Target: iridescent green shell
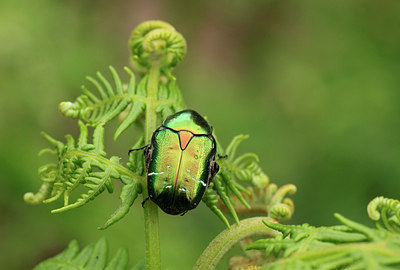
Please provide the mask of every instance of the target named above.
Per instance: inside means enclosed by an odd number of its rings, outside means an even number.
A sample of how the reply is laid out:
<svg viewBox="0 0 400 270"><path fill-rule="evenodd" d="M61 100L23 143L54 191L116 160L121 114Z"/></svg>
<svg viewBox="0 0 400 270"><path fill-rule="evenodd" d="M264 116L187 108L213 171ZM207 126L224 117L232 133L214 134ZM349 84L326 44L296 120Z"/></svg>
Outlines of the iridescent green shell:
<svg viewBox="0 0 400 270"><path fill-rule="evenodd" d="M218 167L214 160L216 152L216 145L214 137L212 135L212 129L205 119L196 112L191 110L184 110L168 117L158 129L153 134L150 146L147 155L148 188L149 196L164 212L174 215L184 213L191 209L195 208L200 202L209 183L217 171Z"/></svg>

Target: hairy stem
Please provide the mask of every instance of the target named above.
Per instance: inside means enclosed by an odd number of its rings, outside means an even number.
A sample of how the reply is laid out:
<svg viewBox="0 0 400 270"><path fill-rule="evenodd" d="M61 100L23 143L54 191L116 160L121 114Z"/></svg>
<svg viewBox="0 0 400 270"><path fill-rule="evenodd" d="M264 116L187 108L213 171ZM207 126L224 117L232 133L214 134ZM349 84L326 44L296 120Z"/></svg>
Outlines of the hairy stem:
<svg viewBox="0 0 400 270"><path fill-rule="evenodd" d="M159 230L158 211L158 206L148 199L144 206L145 232L146 253L145 251L146 263L146 269L154 269L156 270L161 269L160 250ZM157 126L157 115L155 110L158 99L158 88L160 73L159 61L154 61L150 70L147 86L146 127L145 125L145 143L149 142L153 133ZM147 185L144 185L143 194L144 201L148 196Z"/></svg>
<svg viewBox="0 0 400 270"><path fill-rule="evenodd" d="M230 229L226 229L217 236L213 240L203 252L197 261L193 269L196 270L206 270L215 269L218 263L221 259L231 247L241 240L247 237L255 235L261 235L269 237L274 237L280 234L280 232L267 228L262 221L266 219L265 217L255 217L242 220L237 224L233 225Z"/></svg>

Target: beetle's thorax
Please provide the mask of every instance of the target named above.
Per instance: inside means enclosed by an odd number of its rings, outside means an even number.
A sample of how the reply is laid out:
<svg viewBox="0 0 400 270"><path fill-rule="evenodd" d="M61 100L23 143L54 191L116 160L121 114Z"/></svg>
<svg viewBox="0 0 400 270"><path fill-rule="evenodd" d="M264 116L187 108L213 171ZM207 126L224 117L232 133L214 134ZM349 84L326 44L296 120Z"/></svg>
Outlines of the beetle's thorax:
<svg viewBox="0 0 400 270"><path fill-rule="evenodd" d="M210 135L212 132L212 128L203 117L196 112L192 110L184 110L168 117L167 117L163 123L163 127L169 128L177 132L182 131L188 131L195 135Z"/></svg>

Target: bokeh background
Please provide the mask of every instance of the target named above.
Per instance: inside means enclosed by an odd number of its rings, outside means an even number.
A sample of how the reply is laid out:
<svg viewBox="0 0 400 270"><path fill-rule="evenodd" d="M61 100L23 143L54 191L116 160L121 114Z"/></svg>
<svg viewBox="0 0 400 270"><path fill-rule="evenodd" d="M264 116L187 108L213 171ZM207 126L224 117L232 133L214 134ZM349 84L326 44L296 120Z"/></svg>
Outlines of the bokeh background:
<svg viewBox="0 0 400 270"><path fill-rule="evenodd" d="M167 1L104 1L24 1L2 0L0 7L0 269L30 269L40 261L59 252L72 239L78 239L82 247L104 236L109 240L111 256L119 246L129 247L131 262L144 257L143 218L140 204L136 202L127 217L104 232L96 230L119 205L118 192L110 195L105 193L84 207L52 216L49 211L61 202L36 207L25 205L22 199L24 192L38 190L37 168L52 159L36 156L39 150L48 146L39 133L44 130L59 140L67 133L77 134L77 123L58 114L58 102L73 100L78 96L86 75L93 75L99 70L110 78L107 67L110 63L122 74L122 67L129 64L128 40L133 27L146 19L161 19L172 23L187 39L189 53L175 71L187 105L207 116L217 132L219 140L225 145L238 133L250 134L250 139L242 144L240 151L252 151L259 155L262 166L272 181L280 185L292 183L298 187L298 193L293 197L297 209L290 223L296 224L307 222L316 225L337 224L332 213L337 212L371 226L366 214L366 205L374 196L382 195L398 199L400 187L400 15L400 0L279 1L267 0ZM160 213L162 258L164 269L190 269L203 249L225 227L204 205L182 217ZM127 131L116 144L108 137L108 152L124 156L137 137ZM226 264L222 263L218 269L226 269Z"/></svg>

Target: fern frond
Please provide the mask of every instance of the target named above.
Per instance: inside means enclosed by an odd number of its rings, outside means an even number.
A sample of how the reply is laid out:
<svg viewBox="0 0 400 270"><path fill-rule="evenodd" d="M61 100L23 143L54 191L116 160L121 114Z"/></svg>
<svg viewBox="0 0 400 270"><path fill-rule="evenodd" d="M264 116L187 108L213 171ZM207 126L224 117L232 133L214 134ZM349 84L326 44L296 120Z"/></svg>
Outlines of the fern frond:
<svg viewBox="0 0 400 270"><path fill-rule="evenodd" d="M77 117L91 126L101 126L105 124L120 115L124 115L120 124L114 134L114 141L144 113L148 101L147 96L147 90L148 75L144 76L136 86L136 78L134 74L129 68L125 67L125 71L130 77L129 83L124 87L119 76L114 68L109 66L114 82L114 86L99 72L96 73L97 79L89 76L87 80L92 83L97 92L96 94L84 86L82 86L82 90L83 94L77 98L76 102L61 102L59 106L60 112L65 116L77 119ZM184 109L185 107L182 96L175 79L171 76L170 80L165 83L160 83L156 111L161 117L161 119L165 119L169 115Z"/></svg>
<svg viewBox="0 0 400 270"><path fill-rule="evenodd" d="M83 95L79 96L75 102L64 102L60 103L59 108L60 112L65 116L73 118L79 118L92 126L100 126L105 124L119 115L129 106L129 111L126 118L120 125L115 133L114 140L124 131L145 111L146 91L141 91L143 87L140 88L136 86L136 79L134 73L128 68L124 69L130 77L128 85L124 88L121 79L114 68L111 65L109 68L114 81L114 88L111 84L100 72L96 73L97 79L89 76L86 79L93 84L98 94L96 94L89 90L84 86L82 86ZM142 80L141 83L146 83L146 80Z"/></svg>
<svg viewBox="0 0 400 270"><path fill-rule="evenodd" d="M94 129L91 144L88 139L89 134L87 125L79 120L80 136L76 142L71 135L67 135L65 144L52 138L46 134L43 136L56 147L57 163L42 166L39 170L39 177L44 183L37 194L27 193L25 197L26 202L33 204L53 202L63 196L64 204L62 207L52 210L52 213L56 213L82 206L95 198L107 189L109 193L113 193L113 184L112 179L118 179L125 185L120 196L121 200L121 206L111 217L103 228L107 227L120 219L128 212L130 207L140 192L144 181L143 176L131 171L120 164L119 157L114 156L108 159L104 147L104 130L103 126L98 126ZM74 202L70 202L71 194L79 187L84 187L84 190Z"/></svg>
<svg viewBox="0 0 400 270"><path fill-rule="evenodd" d="M122 189L120 194L121 204L120 206L112 215L106 222L103 226L98 228L99 229L105 229L124 217L129 211L130 208L136 199L138 195L138 194L142 192L142 185L136 182L132 179L127 179L123 176L121 177L125 180L122 180L128 182Z"/></svg>
<svg viewBox="0 0 400 270"><path fill-rule="evenodd" d="M129 256L127 250L124 248L120 248L110 260L108 260L108 242L103 238L93 244L89 244L80 251L76 240L71 241L66 249L54 257L42 262L33 269L36 270L70 269L86 269L109 270L113 270L118 269L123 270L127 270L129 265ZM143 263L140 263L129 269L144 269Z"/></svg>
<svg viewBox="0 0 400 270"><path fill-rule="evenodd" d="M212 212L214 212L221 221L229 228L230 228L230 226L229 222L220 209L219 210L218 203L218 197L217 193L214 188L214 184L215 183L211 182L206 190L202 200Z"/></svg>
<svg viewBox="0 0 400 270"><path fill-rule="evenodd" d="M335 216L343 225L326 227L315 227L307 224L299 225L286 225L274 223L266 220L263 221L267 228L277 230L283 234L274 238L264 239L258 240L246 247L247 250L255 249L264 251L267 258L274 253L275 261L265 264L262 269L298 269L295 267L302 267L301 269L396 269L400 268L400 234L388 228L378 227L378 229L373 229L346 218L336 213ZM392 208L394 214L397 208L397 204L396 200L388 199L381 197L375 199L369 204L368 209L369 213L373 213L378 208L387 206Z"/></svg>
<svg viewBox="0 0 400 270"><path fill-rule="evenodd" d="M377 197L371 201L368 205L367 209L369 217L376 222L377 227L383 227L390 231L400 233L400 204L399 200L385 198L381 196L382 197Z"/></svg>
<svg viewBox="0 0 400 270"><path fill-rule="evenodd" d="M152 21L147 21L137 26L131 35L130 42L130 47L132 55L132 60L136 67L143 70L150 67L152 62L156 59L158 59L164 69L169 69L175 66L183 58L186 53L186 42L182 35L176 31L174 27L163 21L154 20Z"/></svg>
<svg viewBox="0 0 400 270"><path fill-rule="evenodd" d="M235 221L238 225L239 219L236 212L234 208L234 205L231 197L230 196L229 191L223 182L219 174L213 180L214 185L212 187L216 192L218 194L221 201L226 208L233 217Z"/></svg>
<svg viewBox="0 0 400 270"><path fill-rule="evenodd" d="M203 200L212 211L226 224L226 218L222 218L220 209L212 194L218 194L219 198L219 204L222 210L228 211L233 217L237 224L239 221L238 214L243 216L252 213L261 213L278 220L290 218L294 210L294 205L292 200L284 197L288 194L294 194L297 188L293 185L287 185L278 189L275 184L269 184L269 178L263 171L259 165L259 160L257 155L253 153L246 153L236 157L237 149L241 142L248 138L248 135L237 135L231 142L226 149L225 156L221 155L221 158L217 159L220 169L219 173L217 174L208 188L210 191L205 194ZM222 149L217 141L219 153L223 153ZM242 182L251 185L246 188L239 182Z"/></svg>

